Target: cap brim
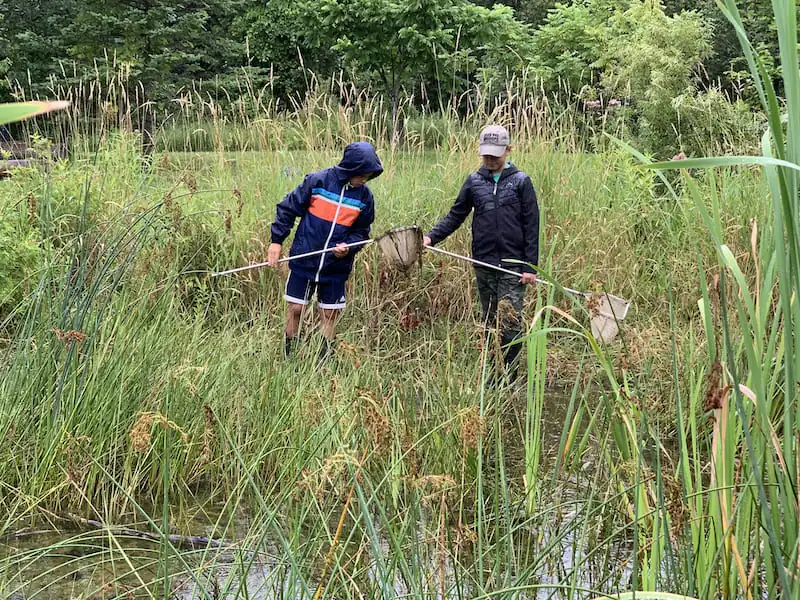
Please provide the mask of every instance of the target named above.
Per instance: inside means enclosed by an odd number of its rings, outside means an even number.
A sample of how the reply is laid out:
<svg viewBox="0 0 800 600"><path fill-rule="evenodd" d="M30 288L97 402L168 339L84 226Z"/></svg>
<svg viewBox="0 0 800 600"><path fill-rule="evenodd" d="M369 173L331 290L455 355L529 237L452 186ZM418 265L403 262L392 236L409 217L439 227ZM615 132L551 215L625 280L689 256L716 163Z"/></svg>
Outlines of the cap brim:
<svg viewBox="0 0 800 600"><path fill-rule="evenodd" d="M501 145L483 144L479 144L479 155L484 156L486 155L496 157L502 157L505 153L507 149L507 146Z"/></svg>

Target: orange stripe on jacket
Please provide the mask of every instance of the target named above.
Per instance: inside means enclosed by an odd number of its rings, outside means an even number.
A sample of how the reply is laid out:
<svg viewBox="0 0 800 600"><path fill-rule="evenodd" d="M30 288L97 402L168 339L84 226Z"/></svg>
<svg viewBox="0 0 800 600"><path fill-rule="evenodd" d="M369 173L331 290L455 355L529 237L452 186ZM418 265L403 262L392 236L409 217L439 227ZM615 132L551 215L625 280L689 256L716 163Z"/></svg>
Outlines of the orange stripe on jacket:
<svg viewBox="0 0 800 600"><path fill-rule="evenodd" d="M317 195L312 195L309 210L310 214L332 223L335 217L337 224L348 226L353 226L360 213L360 209L343 204L339 207L338 219L336 215L338 204L327 200L321 196Z"/></svg>

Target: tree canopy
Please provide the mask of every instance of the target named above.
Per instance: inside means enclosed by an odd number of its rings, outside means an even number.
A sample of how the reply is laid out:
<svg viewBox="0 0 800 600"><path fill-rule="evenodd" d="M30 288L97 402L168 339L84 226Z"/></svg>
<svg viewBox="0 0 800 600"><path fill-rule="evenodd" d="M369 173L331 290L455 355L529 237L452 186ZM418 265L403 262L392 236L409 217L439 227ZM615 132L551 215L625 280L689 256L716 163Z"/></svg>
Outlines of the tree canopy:
<svg viewBox="0 0 800 600"><path fill-rule="evenodd" d="M712 0L573 0L561 3L542 0L76 0L6 0L0 4L0 100L52 96L53 81L66 86L95 78L98 72L118 70L151 101L164 104L198 82L213 82L235 95L241 75L246 73L248 84L270 93L276 104L286 106L318 85L338 79L370 94L384 95L392 108L393 124L401 102L434 111L446 106L461 108L469 94L501 97L510 78L526 81L531 93L544 94L565 105L630 99L621 115L645 137L651 150L666 147L679 132L677 110L699 115L700 108L735 119L742 100L757 108L736 37ZM742 0L739 8L751 39L779 86L777 36L768 0Z"/></svg>

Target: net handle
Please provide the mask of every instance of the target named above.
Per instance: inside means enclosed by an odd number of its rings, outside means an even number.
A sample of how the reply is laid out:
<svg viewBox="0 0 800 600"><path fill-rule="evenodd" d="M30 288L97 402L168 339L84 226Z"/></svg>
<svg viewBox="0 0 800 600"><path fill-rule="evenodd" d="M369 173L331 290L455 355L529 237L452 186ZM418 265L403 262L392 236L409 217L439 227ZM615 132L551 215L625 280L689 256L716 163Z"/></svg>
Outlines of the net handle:
<svg viewBox="0 0 800 600"><path fill-rule="evenodd" d="M446 255L463 260L482 267L492 269L499 272L516 276L521 276L521 273L510 270L465 256L461 255L445 250L432 246L425 246L425 250L427 250Z"/></svg>
<svg viewBox="0 0 800 600"><path fill-rule="evenodd" d="M374 242L374 238L360 241L309 252L301 254L288 256L278 260L276 264L287 262L298 259L322 254L333 251L338 248L349 248L367 245ZM265 266L269 266L270 262L262 262L211 274L212 277L225 275L233 273Z"/></svg>
<svg viewBox="0 0 800 600"><path fill-rule="evenodd" d="M323 249L286 257L279 259L276 263L282 263L291 261L297 259L318 255L338 249L357 247L367 245L374 242L374 238L360 241L347 244L339 245Z"/></svg>
<svg viewBox="0 0 800 600"><path fill-rule="evenodd" d="M404 228L401 227L388 230L379 236L373 239L369 239L337 246L339 248L349 248L362 246L366 246L383 238L390 234ZM335 250L336 246L322 249L301 254L288 256L278 260L276 264L287 262L298 259L323 254ZM213 277L220 276L266 266L270 266L268 262L262 262L210 274Z"/></svg>
<svg viewBox="0 0 800 600"><path fill-rule="evenodd" d="M622 298L603 292L602 295L606 297L612 312L608 315L602 314L592 319L611 319L617 321L623 321L627 315L630 304L630 302ZM517 272L448 251L432 246L423 247L427 250L446 255L463 260L482 267L518 277L521 277L521 273ZM590 297L592 293L584 292L565 287L559 287L563 290L574 295L586 298ZM551 287L555 287L554 283L537 277L537 282ZM613 305L617 303L619 310L619 315Z"/></svg>
<svg viewBox="0 0 800 600"><path fill-rule="evenodd" d="M453 257L486 268L507 274L521 277L521 273L511 270L432 246L423 246L423 249ZM340 248L348 248L365 246L377 241L390 234L404 228L395 228L386 231L376 238L364 240L338 246ZM287 262L297 259L318 255L332 251L337 247L330 247L297 255L289 256L278 260L276 264ZM269 262L262 262L211 274L212 277L225 275L265 266L269 266ZM630 302L621 298L607 294L610 300L616 301L623 305L622 315L615 317L620 321L624 319L627 314ZM565 287L560 288L567 292L585 298L592 294ZM552 287L556 286L551 282L537 277L537 282Z"/></svg>
<svg viewBox="0 0 800 600"><path fill-rule="evenodd" d="M507 274L521 277L522 273L507 269L481 261L432 246L425 246L425 249L434 252L443 254L466 261L479 266ZM567 292L583 297L589 295L585 292L581 292L570 288L563 287L562 289ZM549 286L554 286L553 283L537 277L537 282Z"/></svg>

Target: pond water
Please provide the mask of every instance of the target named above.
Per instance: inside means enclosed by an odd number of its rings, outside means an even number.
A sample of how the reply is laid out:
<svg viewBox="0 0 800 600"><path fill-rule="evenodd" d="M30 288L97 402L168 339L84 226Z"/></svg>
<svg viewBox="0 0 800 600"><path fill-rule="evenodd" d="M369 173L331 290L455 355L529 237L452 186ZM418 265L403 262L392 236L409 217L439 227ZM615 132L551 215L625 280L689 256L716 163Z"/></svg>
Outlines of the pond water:
<svg viewBox="0 0 800 600"><path fill-rule="evenodd" d="M253 526L252 516L243 511L228 518L225 538L236 548L182 549L165 548L159 541L142 539L124 533L70 526L55 532L52 525L39 524L0 539L0 597L15 600L97 600L109 598L234 599L314 598L322 566L306 559L294 557L273 540L247 537ZM585 558L592 549L587 540L576 541L576 534L563 524L578 521L581 508L581 487L588 484L574 479L561 482L557 494L541 498L537 510L546 515L542 529L524 526L515 538L531 538L519 547L542 549L548 553L536 570L536 581L518 581L516 573L493 574L498 586L565 583L580 587L608 590L610 573L616 582L626 582L631 549L624 539L609 543L592 561ZM451 554L443 560L438 541L427 539L423 524L410 536L428 549L415 555L422 561L414 568L430 574L424 595L438 597L458 595L469 598L477 594L469 581L462 581L464 565L456 565ZM381 535L380 549L372 548L370 561L356 554L364 551L363 545L353 552L353 562L359 564L361 580L384 581L383 596L422 595L397 565L392 565L390 542ZM552 465L557 452L569 397L562 392L547 393L543 421L543 461ZM213 537L221 507L203 506L191 521L191 535ZM553 595L553 587L523 592L514 597L547 599ZM521 395L522 406L511 407L518 420L524 413L524 390ZM323 594L319 597L343 597L347 587ZM519 440L509 440L508 449L521 447ZM519 463L521 456L506 456L508 463ZM148 531L147 523L138 523L137 530ZM159 508L149 512L158 523ZM582 469L591 472L591 462ZM303 579L293 576L303 571Z"/></svg>

